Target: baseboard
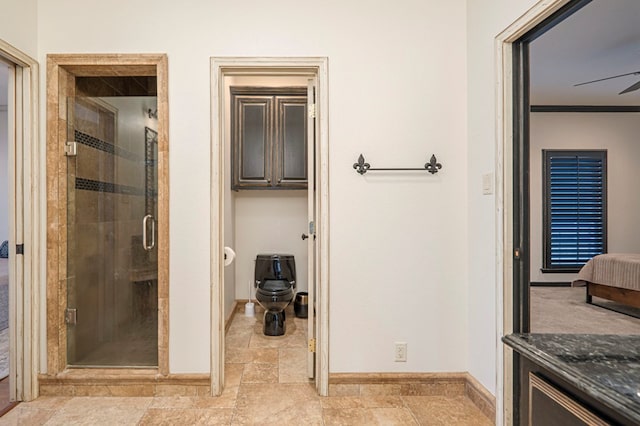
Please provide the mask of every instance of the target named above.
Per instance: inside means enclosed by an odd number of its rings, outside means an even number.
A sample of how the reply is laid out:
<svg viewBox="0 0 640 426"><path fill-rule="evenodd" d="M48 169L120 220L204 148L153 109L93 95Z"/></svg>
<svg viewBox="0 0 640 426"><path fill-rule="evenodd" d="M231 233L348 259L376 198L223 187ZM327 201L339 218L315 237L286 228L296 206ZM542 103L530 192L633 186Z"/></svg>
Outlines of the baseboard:
<svg viewBox="0 0 640 426"><path fill-rule="evenodd" d="M357 397L386 395L409 396L465 396L474 403L482 413L490 419L495 419L495 397L472 376L466 372L453 372L449 373L333 373L329 375L329 396L352 396Z"/></svg>
<svg viewBox="0 0 640 426"><path fill-rule="evenodd" d="M492 394L474 377L471 374L467 373L467 377L465 389L465 395L490 419L496 419L496 400L494 395Z"/></svg>
<svg viewBox="0 0 640 426"><path fill-rule="evenodd" d="M225 321L225 333L227 333L234 317L237 311L238 303L238 301L234 301L230 312Z"/></svg>
<svg viewBox="0 0 640 426"><path fill-rule="evenodd" d="M530 287L571 287L571 282L531 282L529 283Z"/></svg>
<svg viewBox="0 0 640 426"><path fill-rule="evenodd" d="M120 370L98 369L72 369L53 376L43 374L39 375L39 395L44 396L207 396L211 394L209 374L172 374L165 376L160 375L154 370L146 370L126 369Z"/></svg>

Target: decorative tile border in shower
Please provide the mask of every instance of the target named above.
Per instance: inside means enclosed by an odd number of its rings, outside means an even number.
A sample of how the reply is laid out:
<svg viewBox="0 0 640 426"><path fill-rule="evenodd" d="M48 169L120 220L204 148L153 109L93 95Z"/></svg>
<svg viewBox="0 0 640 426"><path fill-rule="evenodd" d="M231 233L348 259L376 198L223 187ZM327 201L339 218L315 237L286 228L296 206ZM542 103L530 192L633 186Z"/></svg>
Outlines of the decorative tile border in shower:
<svg viewBox="0 0 640 426"><path fill-rule="evenodd" d="M75 189L102 192L122 194L126 195L143 196L146 194L145 188L140 188L112 183L76 177L75 182Z"/></svg>
<svg viewBox="0 0 640 426"><path fill-rule="evenodd" d="M79 143L110 154L133 161L141 161L143 160L142 156L138 155L123 148L117 146L108 142L103 141L86 133L76 130L74 132L75 141Z"/></svg>

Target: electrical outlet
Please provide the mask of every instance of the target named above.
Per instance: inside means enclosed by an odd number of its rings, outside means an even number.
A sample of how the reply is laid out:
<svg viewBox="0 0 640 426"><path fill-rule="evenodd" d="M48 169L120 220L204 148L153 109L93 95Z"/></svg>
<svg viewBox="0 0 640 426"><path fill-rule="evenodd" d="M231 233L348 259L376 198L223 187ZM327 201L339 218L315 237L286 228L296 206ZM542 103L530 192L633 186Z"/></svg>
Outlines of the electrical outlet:
<svg viewBox="0 0 640 426"><path fill-rule="evenodd" d="M407 343L405 342L396 342L395 345L395 362L406 362L407 360Z"/></svg>

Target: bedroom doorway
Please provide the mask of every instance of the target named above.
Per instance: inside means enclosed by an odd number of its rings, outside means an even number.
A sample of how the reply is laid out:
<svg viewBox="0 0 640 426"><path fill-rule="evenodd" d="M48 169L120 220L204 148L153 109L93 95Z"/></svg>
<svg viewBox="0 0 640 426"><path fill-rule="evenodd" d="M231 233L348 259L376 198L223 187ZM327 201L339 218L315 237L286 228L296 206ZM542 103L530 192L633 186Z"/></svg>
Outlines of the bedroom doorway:
<svg viewBox="0 0 640 426"><path fill-rule="evenodd" d="M590 2L592 0L572 0L513 43L513 69L514 77L513 110L513 155L512 159L513 181L513 212L512 216L513 250L513 331L526 333L531 331L531 260L534 256L532 252L531 219L532 214L531 183L531 99L532 95L531 88L531 44Z"/></svg>
<svg viewBox="0 0 640 426"><path fill-rule="evenodd" d="M619 37L633 39L640 36L633 19L626 22L625 17L640 16L640 6L635 2L604 2L576 0L568 3L558 12L514 43L514 74L518 79L514 103L518 103L514 139L514 199L518 200L514 214L514 247L519 248L519 259L514 265L514 294L519 301L520 313L515 316L522 332L610 334L613 323L620 334L635 334L640 328L640 310L602 298L594 298L593 303L586 303L585 287L571 287L582 265L593 256L603 253L634 253L640 251L640 244L633 230L637 222L630 206L640 205L640 197L624 191L625 182L640 179L640 175L627 159L640 156L635 137L639 129L638 92L633 90L638 76L617 76L620 69L640 67L638 60L627 63L626 56L611 53L605 66L601 57L619 43ZM592 31L592 22L616 22L617 31ZM567 49L575 53L569 61L562 58ZM614 76L598 82L597 76Z"/></svg>
<svg viewBox="0 0 640 426"><path fill-rule="evenodd" d="M531 216L533 212L531 202L532 171L534 167L542 169L541 165L532 166L531 159L532 142L531 138L532 114L546 114L558 109L569 115L591 109L593 113L608 115L615 112L638 113L636 91L635 106L622 106L614 108L596 107L587 103L578 107L561 102L554 106L542 105L529 89L532 82L531 68L536 58L531 56L531 43L560 24L565 24L585 6L593 5L590 0L557 0L547 3L538 3L496 38L497 77L498 87L497 156L498 186L497 198L498 221L503 225L498 230L498 246L502 248L498 256L500 274L498 280L499 295L498 304L503 310L499 313L498 338L498 391L497 397L499 422L518 424L517 404L514 405L514 395L518 395L520 385L519 366L510 349L503 347L499 337L513 333L535 332L531 327L531 269L540 267L531 265ZM550 75L556 76L558 71L550 67ZM588 70L592 67L582 67Z"/></svg>

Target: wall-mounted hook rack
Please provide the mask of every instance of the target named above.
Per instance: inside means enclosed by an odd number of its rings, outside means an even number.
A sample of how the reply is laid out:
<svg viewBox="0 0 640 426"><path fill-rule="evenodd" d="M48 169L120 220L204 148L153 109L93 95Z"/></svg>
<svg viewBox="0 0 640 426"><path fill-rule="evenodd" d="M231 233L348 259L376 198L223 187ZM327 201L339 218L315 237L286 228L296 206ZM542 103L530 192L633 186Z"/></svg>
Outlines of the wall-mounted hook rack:
<svg viewBox="0 0 640 426"><path fill-rule="evenodd" d="M361 153L357 162L353 164L353 167L359 174L363 175L369 171L427 171L432 174L436 173L442 168L442 164L437 162L435 155L432 155L429 162L425 164L423 168L372 168L370 164L365 162L365 159Z"/></svg>

